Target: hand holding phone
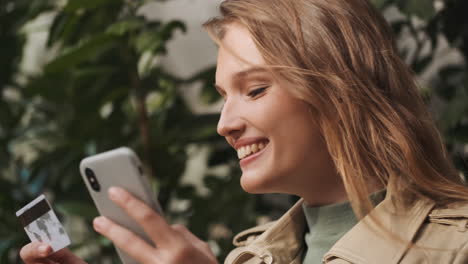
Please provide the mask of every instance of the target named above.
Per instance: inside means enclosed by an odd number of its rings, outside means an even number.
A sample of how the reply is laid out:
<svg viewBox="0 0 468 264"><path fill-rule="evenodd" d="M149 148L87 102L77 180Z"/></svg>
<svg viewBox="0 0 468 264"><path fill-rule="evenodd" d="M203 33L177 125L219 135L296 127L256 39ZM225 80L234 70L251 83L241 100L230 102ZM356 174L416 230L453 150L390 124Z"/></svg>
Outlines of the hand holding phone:
<svg viewBox="0 0 468 264"><path fill-rule="evenodd" d="M80 164L80 171L83 179L100 214L106 217L129 230L147 242L152 245L152 241L137 222L128 215L108 198L108 191L110 187L114 186L123 188L148 205L153 210L162 216L162 210L152 191L147 177L144 175L141 162L135 153L131 149L124 147L112 150L88 157L82 160ZM128 264L137 263L135 260L117 248L118 253L123 263Z"/></svg>
<svg viewBox="0 0 468 264"><path fill-rule="evenodd" d="M134 259L139 263L152 264L170 264L193 263L213 264L218 263L208 244L199 239L186 228L181 225L169 225L164 218L149 207L143 202L121 188L117 187L113 187L109 189L109 197L114 202L142 227L146 233L154 243L155 247L143 240L127 229L104 217L95 218L94 225L95 230L108 238L119 248Z"/></svg>
<svg viewBox="0 0 468 264"><path fill-rule="evenodd" d="M93 223L95 230L110 239L116 246L123 263L128 264L132 263L159 264L200 263L209 264L218 263L207 243L200 240L187 229L180 225L169 225L163 217L159 206L148 188L148 184L141 175L138 168L141 164L135 154L127 148L120 148L115 150L96 155L83 160L80 166L80 171L93 198L99 211L103 216L96 218Z"/></svg>

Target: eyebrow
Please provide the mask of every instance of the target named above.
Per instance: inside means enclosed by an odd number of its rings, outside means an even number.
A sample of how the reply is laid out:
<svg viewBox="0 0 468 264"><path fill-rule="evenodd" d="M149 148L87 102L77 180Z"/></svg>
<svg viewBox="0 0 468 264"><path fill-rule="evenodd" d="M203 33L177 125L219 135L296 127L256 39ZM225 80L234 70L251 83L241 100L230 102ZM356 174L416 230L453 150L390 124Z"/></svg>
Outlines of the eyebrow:
<svg viewBox="0 0 468 264"><path fill-rule="evenodd" d="M234 82L238 82L244 79L245 79L251 75L256 74L262 73L266 73L270 72L266 69L262 67L252 67L245 70L235 73L233 77ZM215 83L214 85L217 91L221 94L225 93L224 92L224 91L220 86Z"/></svg>

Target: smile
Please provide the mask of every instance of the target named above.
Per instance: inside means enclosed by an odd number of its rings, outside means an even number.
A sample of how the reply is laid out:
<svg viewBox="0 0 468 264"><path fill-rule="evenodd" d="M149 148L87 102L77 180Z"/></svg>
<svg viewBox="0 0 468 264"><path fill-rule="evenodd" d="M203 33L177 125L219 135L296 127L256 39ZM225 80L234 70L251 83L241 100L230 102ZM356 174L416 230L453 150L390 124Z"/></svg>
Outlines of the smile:
<svg viewBox="0 0 468 264"><path fill-rule="evenodd" d="M238 158L241 160L260 151L265 148L265 146L269 143L267 142L258 142L260 143L255 143L248 145L243 146L237 149Z"/></svg>

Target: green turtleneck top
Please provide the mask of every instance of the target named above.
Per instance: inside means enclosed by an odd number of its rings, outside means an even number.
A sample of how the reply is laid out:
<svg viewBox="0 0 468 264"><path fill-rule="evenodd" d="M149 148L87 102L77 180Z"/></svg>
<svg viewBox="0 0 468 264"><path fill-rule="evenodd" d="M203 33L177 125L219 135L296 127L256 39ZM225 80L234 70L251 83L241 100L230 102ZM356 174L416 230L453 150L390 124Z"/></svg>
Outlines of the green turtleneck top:
<svg viewBox="0 0 468 264"><path fill-rule="evenodd" d="M304 254L303 264L317 264L322 263L323 256L327 253L327 251L357 223L357 219L352 209L350 202L344 202L335 204L317 207L311 207L303 203L303 208L308 228L304 238L307 248ZM385 191L383 190L371 195L371 199L375 205L379 203L384 199Z"/></svg>

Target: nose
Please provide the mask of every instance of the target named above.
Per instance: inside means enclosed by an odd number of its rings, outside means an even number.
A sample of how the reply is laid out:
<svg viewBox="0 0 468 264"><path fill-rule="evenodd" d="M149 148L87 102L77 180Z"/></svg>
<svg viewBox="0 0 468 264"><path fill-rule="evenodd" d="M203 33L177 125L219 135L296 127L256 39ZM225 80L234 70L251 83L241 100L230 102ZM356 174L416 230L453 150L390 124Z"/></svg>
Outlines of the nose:
<svg viewBox="0 0 468 264"><path fill-rule="evenodd" d="M225 103L221 112L220 118L218 122L217 129L218 134L222 136L227 138L229 137L233 139L238 139L244 133L245 129L245 123L241 117L241 113L240 109L236 109L236 105L235 102L228 99Z"/></svg>

